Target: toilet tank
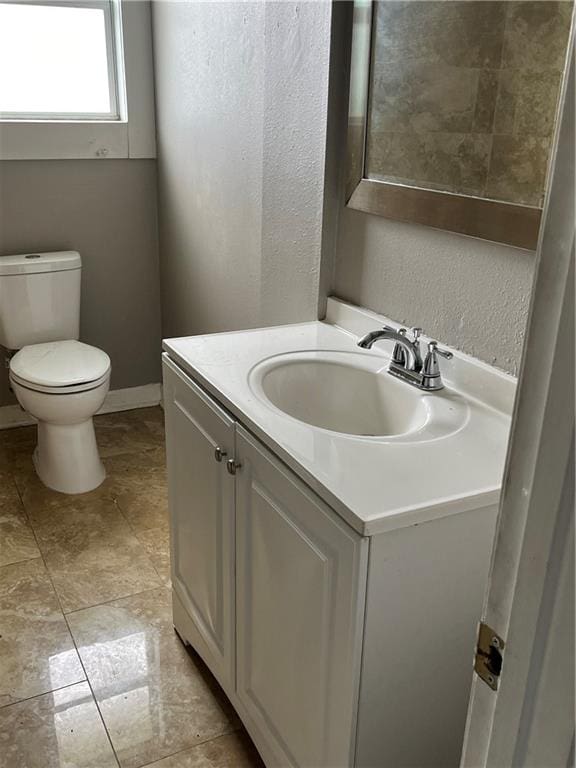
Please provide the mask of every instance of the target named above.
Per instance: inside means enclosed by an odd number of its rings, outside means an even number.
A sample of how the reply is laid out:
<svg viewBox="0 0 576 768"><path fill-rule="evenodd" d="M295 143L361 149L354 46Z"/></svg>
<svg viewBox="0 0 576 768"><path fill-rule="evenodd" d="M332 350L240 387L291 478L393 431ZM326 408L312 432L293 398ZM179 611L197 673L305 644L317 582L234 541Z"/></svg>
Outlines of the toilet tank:
<svg viewBox="0 0 576 768"><path fill-rule="evenodd" d="M31 344L79 338L81 258L77 251L62 251L60 252L36 253L0 257L0 345L9 350L16 350Z"/></svg>

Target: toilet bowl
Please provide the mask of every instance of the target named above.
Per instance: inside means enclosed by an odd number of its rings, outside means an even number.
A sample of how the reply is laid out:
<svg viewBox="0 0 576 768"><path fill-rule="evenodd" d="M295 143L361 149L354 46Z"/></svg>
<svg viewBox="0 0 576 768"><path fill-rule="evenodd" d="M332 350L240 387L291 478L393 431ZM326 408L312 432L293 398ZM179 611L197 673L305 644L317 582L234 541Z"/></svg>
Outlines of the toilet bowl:
<svg viewBox="0 0 576 768"><path fill-rule="evenodd" d="M92 417L103 403L109 388L111 366L109 356L101 350L75 340L66 340L25 346L10 361L10 381L20 405L38 421L38 439L33 458L37 474L44 484L57 491L69 494L85 493L99 486L105 478L106 474L98 452Z"/></svg>
<svg viewBox="0 0 576 768"><path fill-rule="evenodd" d="M9 375L12 387L21 406L38 420L38 442L33 457L38 477L50 488L68 494L85 493L95 488L105 479L105 469L99 457L92 418L104 401L110 383L110 360L106 352L79 341L82 260L78 251L61 251L0 256L0 346L11 354Z"/></svg>

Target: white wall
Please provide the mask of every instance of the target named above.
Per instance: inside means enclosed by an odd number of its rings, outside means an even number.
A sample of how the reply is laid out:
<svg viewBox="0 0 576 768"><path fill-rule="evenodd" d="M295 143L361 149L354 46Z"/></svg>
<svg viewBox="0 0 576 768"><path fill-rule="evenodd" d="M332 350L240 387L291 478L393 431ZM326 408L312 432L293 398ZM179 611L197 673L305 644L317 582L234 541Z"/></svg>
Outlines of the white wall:
<svg viewBox="0 0 576 768"><path fill-rule="evenodd" d="M331 5L327 3L235 3L156 0L153 4L153 20L159 163L160 236L164 336L191 334L313 319L317 314L320 273Z"/></svg>

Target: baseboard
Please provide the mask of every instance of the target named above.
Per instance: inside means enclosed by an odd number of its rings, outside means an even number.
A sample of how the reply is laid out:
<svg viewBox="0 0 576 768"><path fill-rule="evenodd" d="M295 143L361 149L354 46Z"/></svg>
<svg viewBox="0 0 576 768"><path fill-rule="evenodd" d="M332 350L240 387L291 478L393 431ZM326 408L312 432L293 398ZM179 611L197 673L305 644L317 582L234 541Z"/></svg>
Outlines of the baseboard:
<svg viewBox="0 0 576 768"><path fill-rule="evenodd" d="M30 425L36 423L36 420L26 412L17 404L13 405L5 406L0 407L0 430Z"/></svg>
<svg viewBox="0 0 576 768"><path fill-rule="evenodd" d="M108 413L147 407L157 406L162 404L162 385L159 383L115 390L110 391L107 395L103 406L99 409L98 414Z"/></svg>
<svg viewBox="0 0 576 768"><path fill-rule="evenodd" d="M162 387L160 383L146 385L109 391L103 404L97 414L102 414L155 406L162 404ZM31 425L37 421L18 405L18 404L0 407L0 430Z"/></svg>

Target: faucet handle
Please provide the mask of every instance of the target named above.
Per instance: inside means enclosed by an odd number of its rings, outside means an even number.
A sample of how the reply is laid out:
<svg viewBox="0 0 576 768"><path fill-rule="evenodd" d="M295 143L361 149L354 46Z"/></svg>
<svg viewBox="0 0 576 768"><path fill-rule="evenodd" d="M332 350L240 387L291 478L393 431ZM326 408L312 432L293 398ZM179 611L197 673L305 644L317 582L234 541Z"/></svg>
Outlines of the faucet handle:
<svg viewBox="0 0 576 768"><path fill-rule="evenodd" d="M429 353L435 353L441 356L446 359L453 359L453 353L448 350L443 350L445 349L438 348L438 341L433 340L428 343L428 347Z"/></svg>
<svg viewBox="0 0 576 768"><path fill-rule="evenodd" d="M411 330L413 337L413 343L416 344L419 342L420 337L422 333L422 328L418 327L413 327Z"/></svg>
<svg viewBox="0 0 576 768"><path fill-rule="evenodd" d="M437 341L432 340L428 344L428 352L424 361L422 372L423 376L422 381L422 389L429 391L437 391L443 388L443 384L438 359L438 355L448 359L453 358L453 353L447 350L439 349Z"/></svg>

